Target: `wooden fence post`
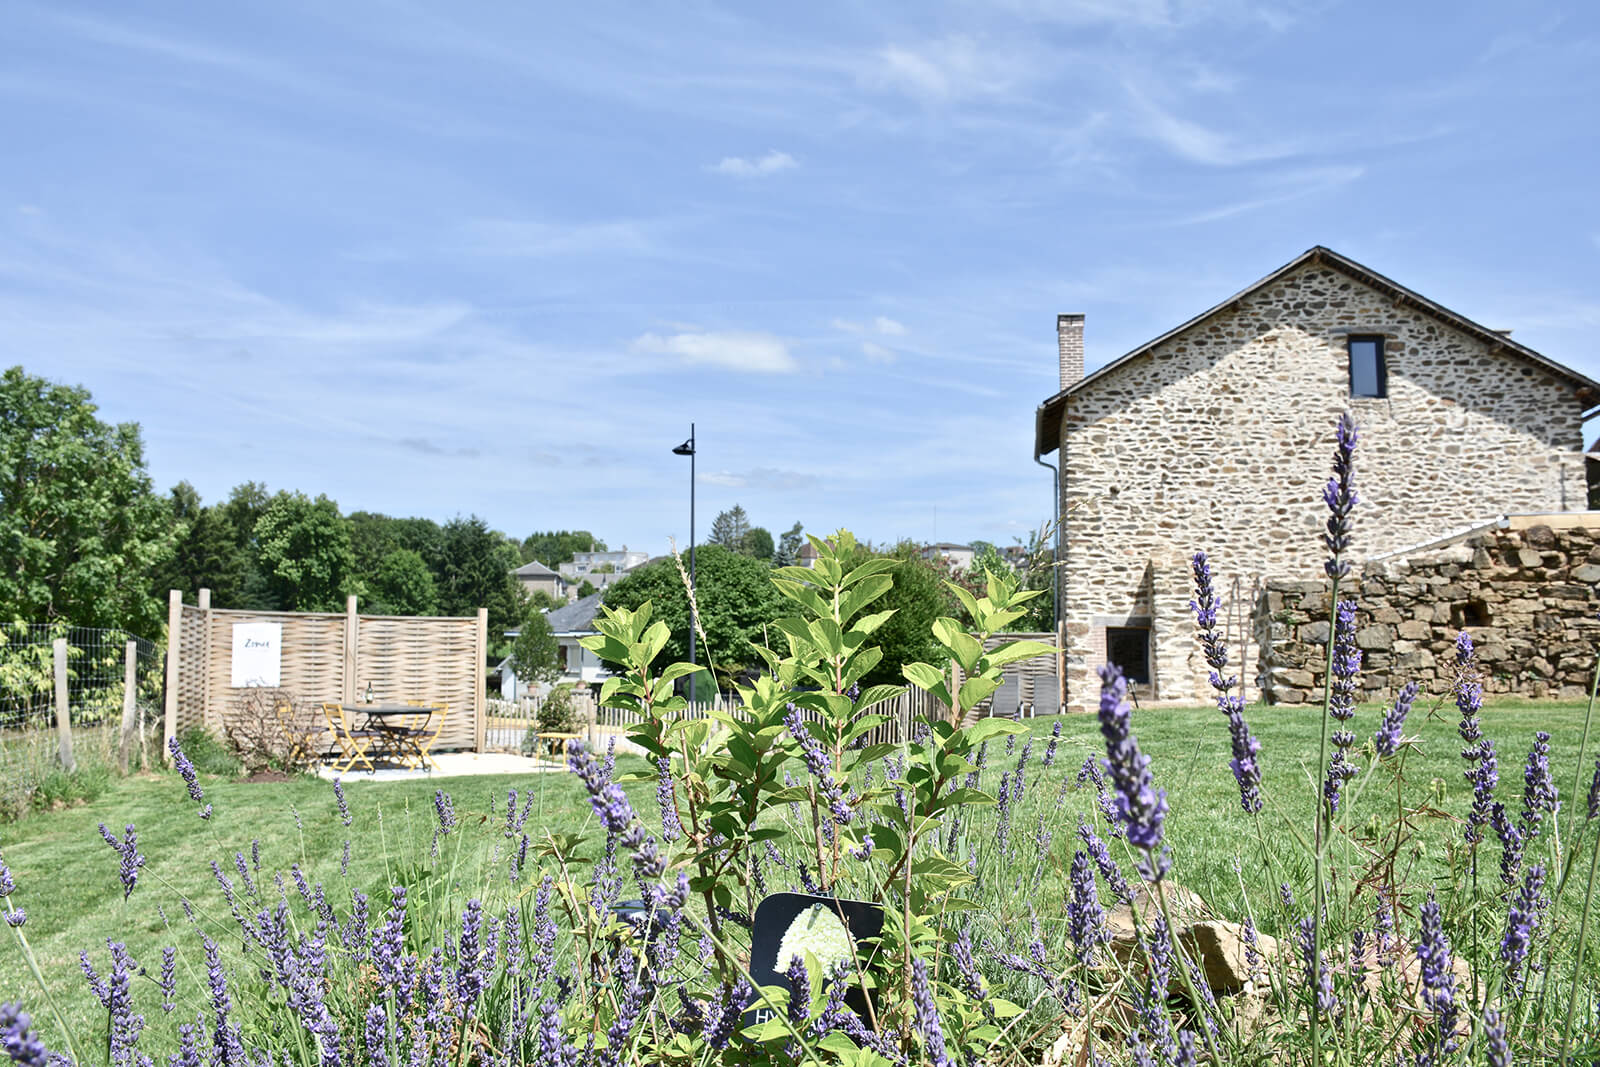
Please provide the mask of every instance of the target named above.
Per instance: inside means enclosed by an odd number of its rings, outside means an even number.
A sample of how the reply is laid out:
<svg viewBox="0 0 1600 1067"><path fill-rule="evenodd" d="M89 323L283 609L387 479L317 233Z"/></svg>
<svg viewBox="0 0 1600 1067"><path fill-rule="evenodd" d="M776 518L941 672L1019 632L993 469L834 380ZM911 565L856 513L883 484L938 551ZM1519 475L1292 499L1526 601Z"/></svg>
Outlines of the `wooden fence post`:
<svg viewBox="0 0 1600 1067"><path fill-rule="evenodd" d="M138 731L137 696L137 641L128 640L125 647L124 691L118 763L120 773L126 775L129 770L131 748Z"/></svg>
<svg viewBox="0 0 1600 1067"><path fill-rule="evenodd" d="M218 708L213 719L213 619L210 600L210 589L202 587L197 590L197 606L203 614L202 661L204 665L201 674L201 723L207 729L212 731L219 737L224 735L224 718L222 709Z"/></svg>
<svg viewBox="0 0 1600 1067"><path fill-rule="evenodd" d="M344 639L344 682L341 702L350 706L358 701L358 636L359 618L357 612L357 597L351 594L347 599Z"/></svg>
<svg viewBox="0 0 1600 1067"><path fill-rule="evenodd" d="M474 750L481 753L486 747L486 679L487 645L487 609L480 607L477 612L475 629L474 708Z"/></svg>
<svg viewBox="0 0 1600 1067"><path fill-rule="evenodd" d="M162 748L162 758L170 760L170 743L176 735L177 709L179 692L182 631L182 593L172 589L169 593L169 604L166 640L166 684Z"/></svg>
<svg viewBox="0 0 1600 1067"><path fill-rule="evenodd" d="M69 709L69 696L67 662L68 641L64 638L55 638L53 645L56 721L59 738L58 759L63 769L70 773L74 768L74 762Z"/></svg>

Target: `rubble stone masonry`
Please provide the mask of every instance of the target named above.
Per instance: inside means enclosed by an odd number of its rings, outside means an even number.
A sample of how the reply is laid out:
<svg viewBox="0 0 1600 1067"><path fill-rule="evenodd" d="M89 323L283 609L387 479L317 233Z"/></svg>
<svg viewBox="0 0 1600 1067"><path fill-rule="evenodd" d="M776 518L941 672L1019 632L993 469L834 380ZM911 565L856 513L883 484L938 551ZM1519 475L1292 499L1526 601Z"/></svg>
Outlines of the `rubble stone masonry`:
<svg viewBox="0 0 1600 1067"><path fill-rule="evenodd" d="M1443 547L1370 563L1359 574L1356 642L1364 654L1360 682L1365 700L1389 699L1407 681L1416 681L1428 695L1448 694L1454 678L1454 641L1463 628L1473 637L1486 692L1564 699L1584 699L1592 680L1600 622L1595 619L1595 584L1600 581L1600 515L1593 516L1595 526L1558 529L1540 523L1523 530L1492 529ZM1275 703L1320 701L1329 632L1329 589L1326 581L1273 580L1265 584L1259 613L1262 692Z"/></svg>
<svg viewBox="0 0 1600 1067"><path fill-rule="evenodd" d="M1146 698L1199 702L1209 693L1189 611L1188 557L1199 548L1209 552L1222 592L1268 578L1317 579L1325 553L1319 540L1336 417L1348 407L1360 425L1356 560L1426 542L1502 513L1580 510L1586 506L1579 403L1572 381L1391 298L1329 265L1311 261L1067 395L1061 423L1064 620L1069 710L1093 709L1099 691L1094 676L1109 625L1150 625L1153 680ZM1353 333L1385 336L1387 398L1351 398L1346 338ZM1550 610L1502 606L1519 618L1548 616ZM1567 685L1569 671L1552 662L1552 684Z"/></svg>

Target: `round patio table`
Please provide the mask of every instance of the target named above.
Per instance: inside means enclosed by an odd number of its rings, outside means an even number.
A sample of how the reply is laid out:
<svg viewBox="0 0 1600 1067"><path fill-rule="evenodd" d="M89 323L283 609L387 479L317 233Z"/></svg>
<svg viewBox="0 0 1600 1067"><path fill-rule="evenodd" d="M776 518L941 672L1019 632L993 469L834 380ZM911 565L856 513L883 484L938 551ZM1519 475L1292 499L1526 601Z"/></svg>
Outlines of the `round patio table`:
<svg viewBox="0 0 1600 1067"><path fill-rule="evenodd" d="M347 713L361 712L367 716L362 728L375 731L384 741L370 753L375 758L388 758L400 764L414 759L422 769L429 769L429 761L419 742L427 735L428 720L440 709L436 706L397 705L392 704L355 704L342 706ZM422 716L421 725L410 725L402 721L407 717Z"/></svg>

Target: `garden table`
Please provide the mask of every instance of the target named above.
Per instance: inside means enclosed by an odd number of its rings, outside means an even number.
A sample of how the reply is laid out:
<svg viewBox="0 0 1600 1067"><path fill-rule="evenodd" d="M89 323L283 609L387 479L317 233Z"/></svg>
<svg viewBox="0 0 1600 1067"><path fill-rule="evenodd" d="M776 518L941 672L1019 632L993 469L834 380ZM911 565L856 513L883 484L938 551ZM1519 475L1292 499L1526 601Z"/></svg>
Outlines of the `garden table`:
<svg viewBox="0 0 1600 1067"><path fill-rule="evenodd" d="M433 706L367 704L343 705L347 713L359 712L367 716L363 728L375 731L383 742L373 748L371 755L376 758L389 758L398 763L405 763L412 760L423 769L429 769L430 760L419 743L427 734L427 720L441 708ZM405 721L408 717L422 717L421 724L412 724Z"/></svg>

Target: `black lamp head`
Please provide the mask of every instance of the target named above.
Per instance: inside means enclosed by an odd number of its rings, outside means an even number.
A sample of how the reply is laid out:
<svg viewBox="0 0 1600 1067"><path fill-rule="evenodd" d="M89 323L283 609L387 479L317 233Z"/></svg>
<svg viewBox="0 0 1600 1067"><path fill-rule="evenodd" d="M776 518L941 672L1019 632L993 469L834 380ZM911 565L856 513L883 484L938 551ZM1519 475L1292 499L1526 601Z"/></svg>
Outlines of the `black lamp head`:
<svg viewBox="0 0 1600 1067"><path fill-rule="evenodd" d="M695 454L695 450L692 438L673 448L672 452L677 455L691 456Z"/></svg>

